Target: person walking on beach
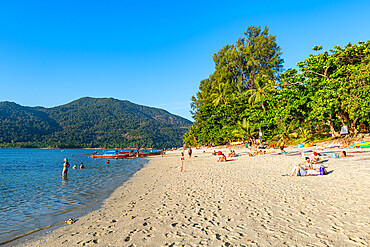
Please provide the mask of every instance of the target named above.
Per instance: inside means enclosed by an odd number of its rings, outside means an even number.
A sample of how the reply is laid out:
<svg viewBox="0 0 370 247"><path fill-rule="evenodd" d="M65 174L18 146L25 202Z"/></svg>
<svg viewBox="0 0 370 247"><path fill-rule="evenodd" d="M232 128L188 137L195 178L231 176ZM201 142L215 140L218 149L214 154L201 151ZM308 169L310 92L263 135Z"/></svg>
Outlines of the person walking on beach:
<svg viewBox="0 0 370 247"><path fill-rule="evenodd" d="M191 158L192 152L192 150L190 146L188 152L189 158Z"/></svg>
<svg viewBox="0 0 370 247"><path fill-rule="evenodd" d="M285 155L286 153L285 149L284 151L285 145L284 140L282 140L280 144L281 155L282 154L284 153Z"/></svg>
<svg viewBox="0 0 370 247"><path fill-rule="evenodd" d="M65 179L67 178L68 169L70 166L69 162L68 162L67 158L64 158L64 161L62 174L62 178Z"/></svg>

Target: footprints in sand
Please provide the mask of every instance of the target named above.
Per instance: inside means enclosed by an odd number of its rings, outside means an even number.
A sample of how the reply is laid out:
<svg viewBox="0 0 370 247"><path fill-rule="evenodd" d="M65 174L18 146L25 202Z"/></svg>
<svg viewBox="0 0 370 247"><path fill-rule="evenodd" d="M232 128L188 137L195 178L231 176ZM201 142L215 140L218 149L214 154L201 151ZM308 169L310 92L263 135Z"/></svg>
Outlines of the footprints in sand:
<svg viewBox="0 0 370 247"><path fill-rule="evenodd" d="M204 158L205 163L187 162L183 174L177 169L168 169L169 166L177 167L174 163L166 164L154 160L149 169L142 169L132 182L126 183L124 188L117 192L119 202L106 203L105 209L90 215L88 221L79 221L82 227L77 228L70 233L74 240L65 242L65 246L91 245L106 246L110 243L114 246L227 246L363 246L369 245L368 236L363 231L370 226L365 220L370 205L361 199L355 205L357 211L345 205L357 200L351 197L360 193L357 184L353 183L350 191L340 184L330 184L330 180L311 178L294 179L278 176L276 172L289 168L293 165L276 162L266 170L264 166L255 162L258 158L254 159L246 159L241 163L234 162L232 166L221 166ZM65 241L63 234L58 243ZM178 157L174 157L174 162L178 162ZM345 191L342 196L340 190Z"/></svg>

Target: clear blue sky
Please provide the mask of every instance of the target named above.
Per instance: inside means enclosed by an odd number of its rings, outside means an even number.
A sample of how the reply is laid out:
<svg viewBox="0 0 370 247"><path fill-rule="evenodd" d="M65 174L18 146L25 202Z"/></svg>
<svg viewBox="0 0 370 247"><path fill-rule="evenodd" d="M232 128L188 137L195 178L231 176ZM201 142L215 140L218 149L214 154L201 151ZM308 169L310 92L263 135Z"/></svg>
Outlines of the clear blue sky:
<svg viewBox="0 0 370 247"><path fill-rule="evenodd" d="M197 92L200 81L208 77L214 70L212 55L226 44L234 44L250 25L269 26L271 35L276 35L278 44L282 48L285 69L295 67L296 63L306 58L314 45L322 45L326 51L337 45L344 45L348 42L356 43L361 40L370 40L370 1L348 1L340 0L330 1L203 1L91 1L10 1L0 0L0 101L11 101L27 106L38 106L51 107L67 103L82 97L111 97L136 103L165 109L172 113L190 119L190 98Z"/></svg>

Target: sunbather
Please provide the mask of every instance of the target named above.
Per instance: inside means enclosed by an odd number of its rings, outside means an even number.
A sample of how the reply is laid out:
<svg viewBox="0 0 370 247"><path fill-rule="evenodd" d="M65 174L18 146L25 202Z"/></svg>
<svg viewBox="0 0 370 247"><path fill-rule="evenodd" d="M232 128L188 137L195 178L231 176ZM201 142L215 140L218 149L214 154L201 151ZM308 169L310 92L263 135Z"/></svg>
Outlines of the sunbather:
<svg viewBox="0 0 370 247"><path fill-rule="evenodd" d="M222 153L217 162L226 162L227 160L226 161L226 156L223 154Z"/></svg>
<svg viewBox="0 0 370 247"><path fill-rule="evenodd" d="M304 163L294 166L292 171L291 176L301 176L318 175L322 175L326 174L326 171L324 167L322 166L319 167L314 169L309 157L306 157L306 161Z"/></svg>
<svg viewBox="0 0 370 247"><path fill-rule="evenodd" d="M335 153L334 153L329 156L324 157L326 158L334 158L349 157L355 157L352 155L348 155L347 156L346 151L341 151L343 152Z"/></svg>
<svg viewBox="0 0 370 247"><path fill-rule="evenodd" d="M318 153L317 152L313 152L312 163L314 164L318 164L320 161L320 157Z"/></svg>

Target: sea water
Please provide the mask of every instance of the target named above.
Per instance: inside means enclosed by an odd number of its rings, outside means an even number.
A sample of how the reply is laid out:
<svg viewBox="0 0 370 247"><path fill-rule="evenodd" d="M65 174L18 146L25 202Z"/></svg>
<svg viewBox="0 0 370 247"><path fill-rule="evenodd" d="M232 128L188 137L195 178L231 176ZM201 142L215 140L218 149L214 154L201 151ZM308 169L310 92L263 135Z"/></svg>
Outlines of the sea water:
<svg viewBox="0 0 370 247"><path fill-rule="evenodd" d="M103 200L109 196L115 188L143 166L145 159L139 158L117 160L111 159L109 164L105 163L107 159L91 159L90 154L96 150L70 149L63 150L57 149L0 149L0 244L23 235L42 229L58 225L70 218L79 217L93 209L97 208ZM63 158L67 158L70 164L67 179L62 180ZM78 169L81 163L85 165L86 169ZM77 169L71 168L77 163ZM102 152L97 150L98 154Z"/></svg>

